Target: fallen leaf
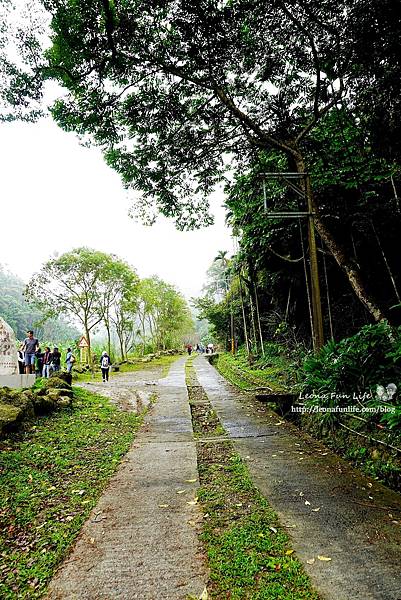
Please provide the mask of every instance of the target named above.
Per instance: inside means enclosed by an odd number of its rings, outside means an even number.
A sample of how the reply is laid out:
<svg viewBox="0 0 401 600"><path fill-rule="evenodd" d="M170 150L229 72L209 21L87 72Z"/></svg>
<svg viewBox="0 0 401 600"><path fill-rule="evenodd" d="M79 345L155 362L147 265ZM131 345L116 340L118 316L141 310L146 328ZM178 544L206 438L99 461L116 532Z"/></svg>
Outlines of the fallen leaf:
<svg viewBox="0 0 401 600"><path fill-rule="evenodd" d="M195 477L194 479L189 479L184 481L188 483L193 483L197 482L197 480Z"/></svg>
<svg viewBox="0 0 401 600"><path fill-rule="evenodd" d="M181 494L185 493L185 490L177 490L176 492L177 494Z"/></svg>
<svg viewBox="0 0 401 600"><path fill-rule="evenodd" d="M92 537L89 539L90 543L90 544L94 544L95 540L96 539Z"/></svg>
<svg viewBox="0 0 401 600"><path fill-rule="evenodd" d="M320 507L319 507L312 509L312 512L316 512L320 511Z"/></svg>
<svg viewBox="0 0 401 600"><path fill-rule="evenodd" d="M277 533L277 529L274 527L270 526L269 528L273 533Z"/></svg>
<svg viewBox="0 0 401 600"><path fill-rule="evenodd" d="M285 554L287 556L289 556L293 554L294 552L294 550L292 549L290 549L286 551Z"/></svg>
<svg viewBox="0 0 401 600"><path fill-rule="evenodd" d="M313 557L312 559L308 559L306 562L311 565L314 564L315 560Z"/></svg>
<svg viewBox="0 0 401 600"><path fill-rule="evenodd" d="M187 504L193 506L191 505L196 505L198 501L197 497L196 499L192 501L188 501Z"/></svg>
<svg viewBox="0 0 401 600"><path fill-rule="evenodd" d="M68 516L67 516L65 520L69 522L73 520L74 518L74 517L70 515Z"/></svg>
<svg viewBox="0 0 401 600"><path fill-rule="evenodd" d="M303 491L302 493L301 491L299 494L300 497L303 497L304 495Z"/></svg>
<svg viewBox="0 0 401 600"><path fill-rule="evenodd" d="M318 555L318 559L321 561L326 562L333 560L329 557L327 557L322 555Z"/></svg>
<svg viewBox="0 0 401 600"><path fill-rule="evenodd" d="M308 506L310 505L310 502L307 500L305 500L305 505Z"/></svg>
<svg viewBox="0 0 401 600"><path fill-rule="evenodd" d="M209 597L208 592L206 587L205 587L202 593L199 598L199 600L208 600Z"/></svg>
<svg viewBox="0 0 401 600"><path fill-rule="evenodd" d="M170 506L167 504L159 504L159 507L162 508L167 508Z"/></svg>

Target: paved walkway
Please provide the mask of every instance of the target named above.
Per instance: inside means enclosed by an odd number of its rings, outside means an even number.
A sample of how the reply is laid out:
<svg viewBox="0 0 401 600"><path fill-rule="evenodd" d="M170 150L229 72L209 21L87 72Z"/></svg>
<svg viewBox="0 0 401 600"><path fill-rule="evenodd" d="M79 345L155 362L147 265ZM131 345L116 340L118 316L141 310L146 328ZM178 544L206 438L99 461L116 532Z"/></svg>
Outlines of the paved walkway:
<svg viewBox="0 0 401 600"><path fill-rule="evenodd" d="M196 455L184 375L184 358L174 363L168 376L151 389L157 392L159 399L152 409L133 446L85 525L70 556L64 563L50 585L48 599L89 600L139 599L144 600L184 600L190 593L199 598L207 581L204 559L198 543L199 509L194 501L198 485ZM129 398L128 390L137 386L144 389L143 372L111 379L107 386L107 394L113 397L113 386L117 400L127 403Z"/></svg>
<svg viewBox="0 0 401 600"><path fill-rule="evenodd" d="M363 476L311 438L263 408L262 404L239 392L224 380L202 356L193 361L198 378L229 435L234 439L237 450L244 457L255 483L277 512L293 541L293 546L316 587L327 600L401 600L401 497L378 483ZM327 562L319 560L318 556L332 558Z"/></svg>

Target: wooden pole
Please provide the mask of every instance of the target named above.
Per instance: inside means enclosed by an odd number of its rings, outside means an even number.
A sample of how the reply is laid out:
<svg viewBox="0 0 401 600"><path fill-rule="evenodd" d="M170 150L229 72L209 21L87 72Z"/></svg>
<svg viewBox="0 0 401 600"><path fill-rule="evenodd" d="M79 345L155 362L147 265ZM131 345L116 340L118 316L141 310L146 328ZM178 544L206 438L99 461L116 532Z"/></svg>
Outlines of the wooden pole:
<svg viewBox="0 0 401 600"><path fill-rule="evenodd" d="M305 174L305 192L309 216L308 217L308 232L309 250L310 264L312 310L314 327L313 328L313 344L315 352L320 350L324 344L323 320L322 313L321 299L316 242L313 209L311 197L311 187L309 174Z"/></svg>

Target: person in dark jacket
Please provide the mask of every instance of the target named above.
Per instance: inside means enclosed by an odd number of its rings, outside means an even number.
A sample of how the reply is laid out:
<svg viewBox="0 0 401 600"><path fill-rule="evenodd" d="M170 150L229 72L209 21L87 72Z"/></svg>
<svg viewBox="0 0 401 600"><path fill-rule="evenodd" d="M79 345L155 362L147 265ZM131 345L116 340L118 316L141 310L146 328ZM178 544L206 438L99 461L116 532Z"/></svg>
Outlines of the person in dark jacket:
<svg viewBox="0 0 401 600"><path fill-rule="evenodd" d="M55 346L52 353L51 368L54 371L60 371L61 365L61 354L58 348L56 347Z"/></svg>
<svg viewBox="0 0 401 600"><path fill-rule="evenodd" d="M111 361L109 356L106 351L103 351L102 355L101 356L100 363L102 374L102 381L105 382L109 380L109 370L111 365Z"/></svg>
<svg viewBox="0 0 401 600"><path fill-rule="evenodd" d="M52 354L50 348L51 347L45 347L45 351L43 355L42 365L42 377L47 378L49 377L50 373L50 367L52 360Z"/></svg>

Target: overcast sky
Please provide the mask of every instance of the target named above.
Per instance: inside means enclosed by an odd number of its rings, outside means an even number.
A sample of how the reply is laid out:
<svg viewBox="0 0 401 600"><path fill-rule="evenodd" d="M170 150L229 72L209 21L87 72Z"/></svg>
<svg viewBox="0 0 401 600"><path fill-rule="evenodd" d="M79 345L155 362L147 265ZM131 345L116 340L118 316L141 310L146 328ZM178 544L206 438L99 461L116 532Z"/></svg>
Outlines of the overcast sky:
<svg viewBox="0 0 401 600"><path fill-rule="evenodd" d="M205 280L205 273L219 250L233 251L230 233L224 224L223 196L217 192L212 203L212 211L216 219L214 226L193 232L178 232L170 221L161 218L154 227L145 227L130 219L127 212L132 203L117 174L106 166L97 148L83 148L73 133L65 133L49 118L34 124L14 123L0 124L0 262L25 280L34 272L39 270L43 262L56 252L61 253L83 245L99 250L115 253L135 267L141 278L155 274L178 287L187 298L198 295Z"/></svg>

